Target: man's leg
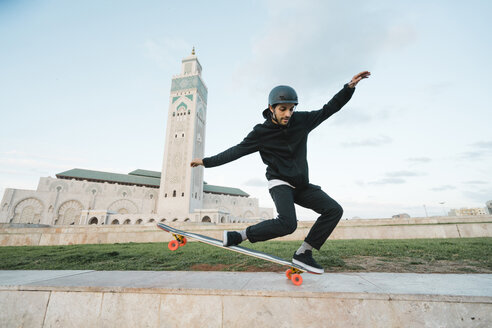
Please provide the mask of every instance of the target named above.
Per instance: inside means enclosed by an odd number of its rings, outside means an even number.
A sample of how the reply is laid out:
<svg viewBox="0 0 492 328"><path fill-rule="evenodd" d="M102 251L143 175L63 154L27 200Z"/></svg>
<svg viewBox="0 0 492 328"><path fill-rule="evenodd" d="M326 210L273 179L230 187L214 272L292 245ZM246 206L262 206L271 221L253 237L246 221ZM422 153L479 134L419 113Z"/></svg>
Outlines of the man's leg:
<svg viewBox="0 0 492 328"><path fill-rule="evenodd" d="M293 233L297 227L297 221L294 204L294 189L286 185L280 185L270 189L270 193L275 204L278 214L278 218L263 221L255 225L249 227L245 230L237 232L238 231L224 231L223 240L223 246L231 246L236 245L247 239L251 242L263 241Z"/></svg>
<svg viewBox="0 0 492 328"><path fill-rule="evenodd" d="M246 229L247 238L251 242L263 241L279 237L293 233L297 227L297 221L294 204L294 189L286 185L280 185L270 189L270 193L275 204L278 214L278 218L263 221Z"/></svg>
<svg viewBox="0 0 492 328"><path fill-rule="evenodd" d="M296 204L311 209L322 215L317 220L311 229L300 248L293 254L293 263L300 265L312 272L317 273L324 273L323 268L316 262L312 256L312 247L319 250L336 226L340 219L343 213L341 206L335 201L322 191L320 187L310 184L307 188L296 190L295 197Z"/></svg>
<svg viewBox="0 0 492 328"><path fill-rule="evenodd" d="M343 209L337 202L330 197L318 186L312 185L310 184L307 188L300 190L296 190L294 202L299 205L313 210L321 215L318 218L305 239L305 242L314 248L319 250L333 231L341 218L343 214Z"/></svg>

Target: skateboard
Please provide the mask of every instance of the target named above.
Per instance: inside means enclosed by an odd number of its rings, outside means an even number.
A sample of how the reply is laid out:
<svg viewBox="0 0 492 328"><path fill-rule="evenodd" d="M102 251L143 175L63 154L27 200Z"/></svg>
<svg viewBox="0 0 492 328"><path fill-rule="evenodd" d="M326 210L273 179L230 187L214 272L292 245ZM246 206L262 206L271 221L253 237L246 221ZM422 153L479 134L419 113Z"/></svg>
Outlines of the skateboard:
<svg viewBox="0 0 492 328"><path fill-rule="evenodd" d="M191 238L203 243L218 247L250 256L262 259L267 261L285 266L289 268L285 273L286 277L291 280L294 285L299 286L302 284L303 280L301 274L307 272L316 274L318 273L311 272L291 262L275 256L255 250L239 246L231 246L227 247L223 246L223 241L199 234L197 234L180 230L162 223L158 223L157 226L161 229L172 234L175 239L169 242L168 247L171 251L175 251L180 247L185 246L187 242L187 238Z"/></svg>

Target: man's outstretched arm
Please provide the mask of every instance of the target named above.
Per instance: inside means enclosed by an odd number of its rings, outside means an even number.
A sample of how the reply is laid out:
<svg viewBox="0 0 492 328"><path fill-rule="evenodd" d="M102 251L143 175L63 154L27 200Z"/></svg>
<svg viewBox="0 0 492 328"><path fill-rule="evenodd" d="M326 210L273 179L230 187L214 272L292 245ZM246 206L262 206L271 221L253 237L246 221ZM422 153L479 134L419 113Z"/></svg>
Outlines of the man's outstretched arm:
<svg viewBox="0 0 492 328"><path fill-rule="evenodd" d="M259 141L256 135L255 129L249 133L247 137L239 144L230 148L223 152L211 157L207 157L202 159L198 158L193 160L190 164L191 167L196 167L202 165L206 167L213 167L222 165L235 160L246 155L250 154L259 150Z"/></svg>
<svg viewBox="0 0 492 328"><path fill-rule="evenodd" d="M354 76L350 82L344 85L344 88L335 95L328 103L324 105L322 109L315 111L309 112L308 129L311 130L315 128L325 120L335 113L339 111L351 98L355 87L361 80L369 77L371 73L368 71L364 71Z"/></svg>

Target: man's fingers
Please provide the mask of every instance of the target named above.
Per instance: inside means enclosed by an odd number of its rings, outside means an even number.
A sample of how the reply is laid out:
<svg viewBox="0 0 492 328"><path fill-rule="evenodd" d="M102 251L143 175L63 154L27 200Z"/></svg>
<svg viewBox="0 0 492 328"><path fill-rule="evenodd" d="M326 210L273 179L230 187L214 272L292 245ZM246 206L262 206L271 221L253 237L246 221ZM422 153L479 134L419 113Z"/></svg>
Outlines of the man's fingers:
<svg viewBox="0 0 492 328"><path fill-rule="evenodd" d="M196 167L202 165L203 165L203 161L199 159L195 159L197 160L193 160L190 164L191 167Z"/></svg>
<svg viewBox="0 0 492 328"><path fill-rule="evenodd" d="M370 76L371 73L368 71L365 71L361 72L355 76L353 77L356 78L368 78L366 77Z"/></svg>

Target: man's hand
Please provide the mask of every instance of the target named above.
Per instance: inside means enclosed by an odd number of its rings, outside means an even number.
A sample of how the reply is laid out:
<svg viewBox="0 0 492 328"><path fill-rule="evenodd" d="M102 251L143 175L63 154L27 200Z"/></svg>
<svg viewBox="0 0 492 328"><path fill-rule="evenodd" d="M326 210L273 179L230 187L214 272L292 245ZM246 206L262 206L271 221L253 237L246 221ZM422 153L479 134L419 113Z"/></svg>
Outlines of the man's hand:
<svg viewBox="0 0 492 328"><path fill-rule="evenodd" d="M350 82L348 84L350 88L354 88L358 83L359 82L363 79L367 78L372 74L368 71L364 71L354 76Z"/></svg>
<svg viewBox="0 0 492 328"><path fill-rule="evenodd" d="M197 159L199 158L195 159L190 163L191 168L192 167L196 167L202 165L203 165L203 160L201 159Z"/></svg>

